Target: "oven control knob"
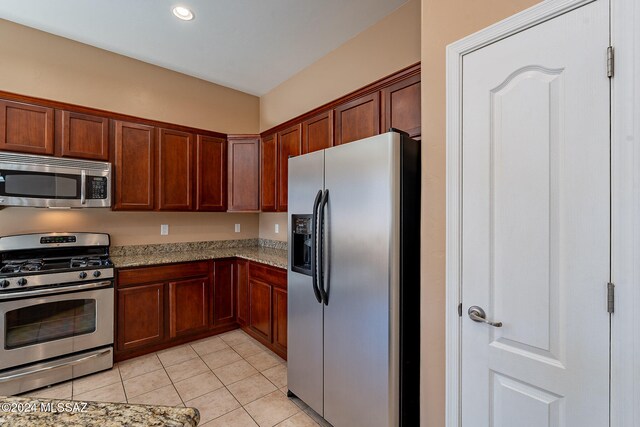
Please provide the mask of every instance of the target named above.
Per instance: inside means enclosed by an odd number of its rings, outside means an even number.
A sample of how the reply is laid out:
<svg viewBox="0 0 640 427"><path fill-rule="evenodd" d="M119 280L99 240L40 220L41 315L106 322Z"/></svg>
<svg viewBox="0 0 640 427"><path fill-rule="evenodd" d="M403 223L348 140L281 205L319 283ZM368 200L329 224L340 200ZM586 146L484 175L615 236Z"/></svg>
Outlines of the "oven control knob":
<svg viewBox="0 0 640 427"><path fill-rule="evenodd" d="M21 286L25 286L27 283L27 279L23 278L21 278L17 281L17 285L23 287Z"/></svg>
<svg viewBox="0 0 640 427"><path fill-rule="evenodd" d="M1 280L0 283L0 288L5 288L9 286L10 284L11 283L7 280Z"/></svg>
<svg viewBox="0 0 640 427"><path fill-rule="evenodd" d="M97 278L101 276L101 272L99 271L94 271L93 274L93 276Z"/></svg>
<svg viewBox="0 0 640 427"><path fill-rule="evenodd" d="M87 273L83 271L84 272L80 272L79 274L79 278L81 279L85 279L87 277Z"/></svg>

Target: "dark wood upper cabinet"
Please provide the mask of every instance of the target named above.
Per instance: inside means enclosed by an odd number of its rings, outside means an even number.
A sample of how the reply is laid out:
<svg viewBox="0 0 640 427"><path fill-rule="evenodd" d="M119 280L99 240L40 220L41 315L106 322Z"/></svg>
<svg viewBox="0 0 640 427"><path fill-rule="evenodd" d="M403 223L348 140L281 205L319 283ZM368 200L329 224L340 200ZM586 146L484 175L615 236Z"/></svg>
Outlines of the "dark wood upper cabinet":
<svg viewBox="0 0 640 427"><path fill-rule="evenodd" d="M421 90L420 75L415 75L382 89L381 94L382 99L383 125L382 129L385 133L391 127L407 132L412 137L416 137L421 135Z"/></svg>
<svg viewBox="0 0 640 427"><path fill-rule="evenodd" d="M249 261L237 259L236 262L235 280L237 293L237 320L240 325L244 326L248 324L249 316L249 294L248 279Z"/></svg>
<svg viewBox="0 0 640 427"><path fill-rule="evenodd" d="M251 137L244 137L236 138L230 135L228 143L228 211L257 211L260 209L259 152L260 152L259 145L260 143L259 136Z"/></svg>
<svg viewBox="0 0 640 427"><path fill-rule="evenodd" d="M5 100L0 100L0 150L6 150L33 154L54 155L54 109L36 105Z"/></svg>
<svg viewBox="0 0 640 427"><path fill-rule="evenodd" d="M208 277L204 277L187 280L169 282L169 332L170 338L174 338L195 333L208 328L209 324L209 317L210 283Z"/></svg>
<svg viewBox="0 0 640 427"><path fill-rule="evenodd" d="M108 118L61 110L56 110L56 123L58 135L58 141L57 154L63 157L69 157L86 159L107 161L109 158L109 123Z"/></svg>
<svg viewBox="0 0 640 427"><path fill-rule="evenodd" d="M284 130L278 133L278 157L277 180L277 211L282 212L286 212L288 208L288 158L300 155L301 151L302 129L301 123L290 128Z"/></svg>
<svg viewBox="0 0 640 427"><path fill-rule="evenodd" d="M198 135L196 143L196 210L201 211L227 211L227 143L225 139Z"/></svg>
<svg viewBox="0 0 640 427"><path fill-rule="evenodd" d="M121 351L139 348L162 342L164 338L164 284L152 284L117 290L117 349Z"/></svg>
<svg viewBox="0 0 640 427"><path fill-rule="evenodd" d="M277 141L277 133L261 138L260 163L260 207L263 212L272 212L277 210L277 173L278 167L277 162L278 158Z"/></svg>
<svg viewBox="0 0 640 427"><path fill-rule="evenodd" d="M335 137L334 144L338 145L373 136L380 133L380 104L379 100L380 96L379 91L371 94L363 96L341 105L335 108Z"/></svg>
<svg viewBox="0 0 640 427"><path fill-rule="evenodd" d="M158 179L157 183L158 201L158 210L164 210L181 211L193 209L193 134L167 129L159 129L158 142Z"/></svg>
<svg viewBox="0 0 640 427"><path fill-rule="evenodd" d="M114 137L113 163L115 171L115 193L113 210L153 210L155 198L155 149L156 145L155 128L150 126L120 121L113 121Z"/></svg>
<svg viewBox="0 0 640 427"><path fill-rule="evenodd" d="M234 281L234 260L222 260L214 262L214 269L213 322L214 326L219 326L223 324L230 324L236 322L236 305Z"/></svg>
<svg viewBox="0 0 640 427"><path fill-rule="evenodd" d="M310 119L306 120L302 123L302 138L303 136L302 153L304 154L328 148L333 146L333 111L331 110L320 114Z"/></svg>

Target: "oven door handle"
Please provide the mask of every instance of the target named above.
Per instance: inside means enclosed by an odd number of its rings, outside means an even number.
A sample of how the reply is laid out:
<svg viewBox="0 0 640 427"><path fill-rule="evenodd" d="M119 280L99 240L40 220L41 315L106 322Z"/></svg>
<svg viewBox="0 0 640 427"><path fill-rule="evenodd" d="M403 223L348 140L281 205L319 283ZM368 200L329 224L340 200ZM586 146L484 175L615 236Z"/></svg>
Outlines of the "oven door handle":
<svg viewBox="0 0 640 427"><path fill-rule="evenodd" d="M0 300L30 297L63 293L71 291L75 292L76 291L86 290L105 287L112 286L112 281L102 281L100 282L95 282L79 285L60 287L55 288L35 289L31 291L23 291L5 294L0 292Z"/></svg>
<svg viewBox="0 0 640 427"><path fill-rule="evenodd" d="M81 205L85 205L86 203L86 170L82 170L81 173Z"/></svg>
<svg viewBox="0 0 640 427"><path fill-rule="evenodd" d="M111 352L111 348L109 348L99 352L77 359L60 363L59 364L51 365L32 371L22 372L10 375L0 377L0 383L9 381L17 379L23 377L59 368L69 366L73 366L91 359L96 358Z"/></svg>

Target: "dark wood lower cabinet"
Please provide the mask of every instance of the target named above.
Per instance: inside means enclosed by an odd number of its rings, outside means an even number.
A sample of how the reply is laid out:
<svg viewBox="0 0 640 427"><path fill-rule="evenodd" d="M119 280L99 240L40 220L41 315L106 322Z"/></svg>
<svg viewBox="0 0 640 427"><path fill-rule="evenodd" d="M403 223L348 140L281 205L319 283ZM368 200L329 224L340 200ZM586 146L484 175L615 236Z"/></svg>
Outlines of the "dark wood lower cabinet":
<svg viewBox="0 0 640 427"><path fill-rule="evenodd" d="M232 324L236 322L236 301L234 295L234 260L214 261L214 274L213 311L213 325Z"/></svg>
<svg viewBox="0 0 640 427"><path fill-rule="evenodd" d="M254 279L249 279L249 309L250 313L249 320L249 326L252 331L268 342L271 342L271 328L272 324L271 319L271 295L272 289L271 285L262 281Z"/></svg>
<svg viewBox="0 0 640 427"><path fill-rule="evenodd" d="M237 321L240 326L244 326L248 325L249 317L249 289L248 274L249 262L245 260L236 260L235 269L236 267L236 273L235 278L237 293Z"/></svg>
<svg viewBox="0 0 640 427"><path fill-rule="evenodd" d="M286 360L287 336L287 312L286 271L259 263L235 258L212 261L203 261L121 269L117 271L116 296L116 362L241 327L249 334Z"/></svg>
<svg viewBox="0 0 640 427"><path fill-rule="evenodd" d="M210 282L208 277L203 277L188 280L176 281L168 283L169 293L169 337L174 338L192 334L208 328L209 324L209 316Z"/></svg>
<svg viewBox="0 0 640 427"><path fill-rule="evenodd" d="M116 345L118 350L122 351L135 349L159 343L164 340L164 284L150 284L117 290L117 305L118 309L117 322L117 336Z"/></svg>

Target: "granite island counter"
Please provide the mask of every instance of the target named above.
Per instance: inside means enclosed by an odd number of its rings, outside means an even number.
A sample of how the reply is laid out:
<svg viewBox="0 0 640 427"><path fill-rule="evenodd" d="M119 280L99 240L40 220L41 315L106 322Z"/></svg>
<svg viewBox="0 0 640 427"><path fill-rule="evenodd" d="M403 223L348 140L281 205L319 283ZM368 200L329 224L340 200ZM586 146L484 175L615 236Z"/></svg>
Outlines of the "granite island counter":
<svg viewBox="0 0 640 427"><path fill-rule="evenodd" d="M187 408L134 404L91 402L25 397L0 397L0 425L15 427L46 427L50 426L63 427L92 427L149 426L192 427L197 426L200 420L200 415L198 410L194 408Z"/></svg>

